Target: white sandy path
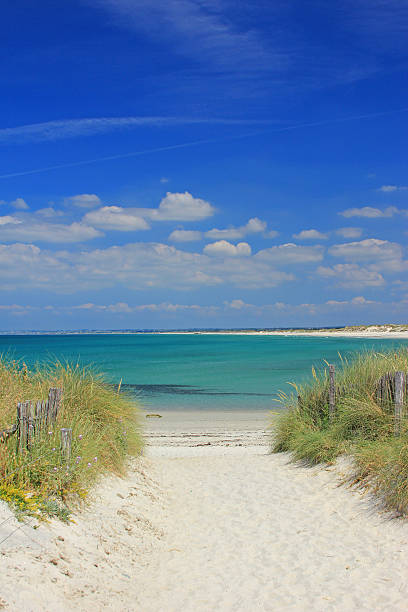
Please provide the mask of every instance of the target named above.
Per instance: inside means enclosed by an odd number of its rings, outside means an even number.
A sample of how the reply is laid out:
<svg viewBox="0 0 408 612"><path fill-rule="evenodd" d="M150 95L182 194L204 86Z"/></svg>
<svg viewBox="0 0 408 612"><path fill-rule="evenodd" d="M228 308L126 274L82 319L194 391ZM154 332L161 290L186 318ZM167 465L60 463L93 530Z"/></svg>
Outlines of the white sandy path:
<svg viewBox="0 0 408 612"><path fill-rule="evenodd" d="M0 546L0 595L7 604L6 610L33 611L104 610L150 612L266 611L305 610L309 611L408 610L408 525L399 521L390 521L370 509L365 497L338 485L338 478L333 470L301 468L289 464L286 455L268 455L266 447L253 447L151 447L148 457L134 463L135 469L126 480L107 479L99 489L97 502L70 527L54 523L49 527L26 533L43 546L36 545L21 532Z"/></svg>
<svg viewBox="0 0 408 612"><path fill-rule="evenodd" d="M386 521L377 514L369 512L364 499L346 488L339 488L332 470L298 468L288 464L286 456L270 456L259 448L213 456L155 457L154 462L172 492L169 513L165 525L167 550L163 550L149 567L150 584L140 601L142 610L151 612L168 611L192 611L369 610L407 610L408 584L408 526L399 522ZM156 449L155 454L169 454L164 450Z"/></svg>

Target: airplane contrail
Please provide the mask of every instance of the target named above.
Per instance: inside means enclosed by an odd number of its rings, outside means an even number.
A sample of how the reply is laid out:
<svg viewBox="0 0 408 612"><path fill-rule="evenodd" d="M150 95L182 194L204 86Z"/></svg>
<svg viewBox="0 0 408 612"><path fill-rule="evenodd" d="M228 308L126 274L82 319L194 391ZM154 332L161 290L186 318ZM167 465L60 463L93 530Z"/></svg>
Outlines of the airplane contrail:
<svg viewBox="0 0 408 612"><path fill-rule="evenodd" d="M121 154L72 162L29 170L0 175L0 179L22 176L40 173L48 171L91 164L94 163L119 159L123 159L135 156L171 150L180 148L184 148L201 144L219 142L216 138L212 140L208 139L204 140L194 141L149 149Z"/></svg>
<svg viewBox="0 0 408 612"><path fill-rule="evenodd" d="M0 128L0 143L15 142L20 143L33 142L56 141L62 139L71 139L77 137L95 135L120 130L128 130L139 127L176 127L182 125L197 125L201 124L255 126L277 124L276 120L220 118L211 118L204 117L200 118L169 116L123 116L121 117L101 117L55 120L46 122L29 124L5 128Z"/></svg>
<svg viewBox="0 0 408 612"><path fill-rule="evenodd" d="M65 163L46 167L9 173L0 175L0 179L4 179L42 173L49 171L86 165L90 164L127 158L190 147L198 146L204 144L212 144L253 137L263 134L271 134L305 128L314 127L367 119L394 114L408 112L408 107L400 109L346 117L335 119L330 119L287 126L274 129L260 130L238 135L219 138L197 140L188 142L142 150L91 159Z"/></svg>

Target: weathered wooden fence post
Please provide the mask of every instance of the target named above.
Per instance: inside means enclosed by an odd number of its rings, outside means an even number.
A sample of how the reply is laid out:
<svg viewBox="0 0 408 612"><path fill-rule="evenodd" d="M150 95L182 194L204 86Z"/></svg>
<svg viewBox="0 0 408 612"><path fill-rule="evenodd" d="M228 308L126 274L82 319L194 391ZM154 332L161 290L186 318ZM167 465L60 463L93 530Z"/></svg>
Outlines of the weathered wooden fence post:
<svg viewBox="0 0 408 612"><path fill-rule="evenodd" d="M19 402L17 405L17 436L18 434L17 443L17 452L20 453L24 450L27 450L29 438L29 421L31 414L31 402Z"/></svg>
<svg viewBox="0 0 408 612"><path fill-rule="evenodd" d="M56 421L58 413L60 408L62 396L62 389L58 388L50 388L48 398L48 423L52 423Z"/></svg>
<svg viewBox="0 0 408 612"><path fill-rule="evenodd" d="M61 428L61 452L64 459L68 464L71 456L72 436L72 428Z"/></svg>
<svg viewBox="0 0 408 612"><path fill-rule="evenodd" d="M401 435L400 434L402 417L403 413L404 394L405 388L405 373L401 371L395 373L395 383L394 406L394 432L395 436Z"/></svg>
<svg viewBox="0 0 408 612"><path fill-rule="evenodd" d="M329 418L331 421L334 417L336 409L335 403L336 399L335 388L335 365L329 365Z"/></svg>
<svg viewBox="0 0 408 612"><path fill-rule="evenodd" d="M17 443L17 452L21 452L27 449L28 437L28 410L29 402L19 402L17 405L17 430L18 434Z"/></svg>
<svg viewBox="0 0 408 612"><path fill-rule="evenodd" d="M39 400L41 401L37 401L35 410L36 430L36 438L39 438L40 435L42 430L45 425L46 402Z"/></svg>
<svg viewBox="0 0 408 612"><path fill-rule="evenodd" d="M34 441L36 431L36 427L35 410L33 402L29 401L30 402L26 402L27 406L28 428L27 446L28 450Z"/></svg>
<svg viewBox="0 0 408 612"><path fill-rule="evenodd" d="M17 422L12 428L3 430L0 434L0 438L4 440L10 435L17 432L17 442L16 453L29 449L32 444L39 439L41 432L47 425L50 426L56 421L61 404L63 390L59 388L50 388L49 393L48 400L33 402L31 401L19 402L17 406Z"/></svg>

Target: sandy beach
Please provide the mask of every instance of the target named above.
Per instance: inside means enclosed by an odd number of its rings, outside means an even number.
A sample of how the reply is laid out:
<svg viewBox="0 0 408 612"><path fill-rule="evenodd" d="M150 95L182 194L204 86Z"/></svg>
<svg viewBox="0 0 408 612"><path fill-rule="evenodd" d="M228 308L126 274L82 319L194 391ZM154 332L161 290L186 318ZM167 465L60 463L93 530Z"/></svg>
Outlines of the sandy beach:
<svg viewBox="0 0 408 612"><path fill-rule="evenodd" d="M360 328L331 328L315 329L271 330L245 330L193 331L182 331L156 332L161 334L200 335L251 335L274 336L295 336L318 337L342 337L357 338L408 339L408 330L406 325L398 326L375 325L363 326Z"/></svg>
<svg viewBox="0 0 408 612"><path fill-rule="evenodd" d="M236 335L240 336L244 335L289 336L334 337L398 339L408 339L408 326L404 324L381 325L366 325L346 327L342 328L332 327L317 329L249 329L215 329L185 330L181 329L150 331L146 332L137 330L91 330L47 331L41 332L41 335L48 336L62 336L66 335L89 336L114 336L167 335ZM17 332L2 332L3 335L39 335L36 333L22 330Z"/></svg>
<svg viewBox="0 0 408 612"><path fill-rule="evenodd" d="M397 330L383 326L369 326L365 329L356 330L352 329L327 329L317 330L297 331L261 332L270 335L283 335L300 336L325 337L375 338L390 339L394 338L399 339L408 339L408 330L406 329Z"/></svg>
<svg viewBox="0 0 408 612"><path fill-rule="evenodd" d="M55 521L37 528L17 522L3 502L0 506L0 606L9 611L42 611L101 610L155 612L325 610L406 610L408 593L408 524L379 513L368 496L338 484L349 468L344 461L327 468L309 468L292 465L287 455L270 455L266 436L267 412L222 414L165 412L162 418L146 418L146 431L150 440L143 457L133 460L126 478L106 477L95 490L90 507L74 516L75 522L68 526Z"/></svg>

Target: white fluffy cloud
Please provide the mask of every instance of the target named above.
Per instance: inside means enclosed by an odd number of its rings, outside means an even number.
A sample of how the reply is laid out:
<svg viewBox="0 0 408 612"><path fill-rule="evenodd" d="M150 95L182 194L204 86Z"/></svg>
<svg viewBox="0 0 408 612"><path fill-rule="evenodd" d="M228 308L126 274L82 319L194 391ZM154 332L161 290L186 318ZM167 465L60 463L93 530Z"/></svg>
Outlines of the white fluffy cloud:
<svg viewBox="0 0 408 612"><path fill-rule="evenodd" d="M23 211L27 211L30 208L26 201L22 198L18 196L15 200L8 202L4 200L0 200L0 205L6 205L8 204L17 210Z"/></svg>
<svg viewBox="0 0 408 612"><path fill-rule="evenodd" d="M105 305L103 304L85 303L74 307L68 307L68 309L83 310L91 310L97 312L105 312L117 314L128 314L143 311L175 313L181 311L199 311L200 313L211 312L219 310L219 307L215 306L202 306L194 304L177 304L169 302L154 303L135 305L130 305L125 302L117 302L117 303Z"/></svg>
<svg viewBox="0 0 408 612"><path fill-rule="evenodd" d="M204 234L207 238L215 240L234 240L242 238L249 234L264 232L267 226L267 223L256 217L247 220L249 221L243 226L235 228L233 227L225 229L219 229L215 228L208 231Z"/></svg>
<svg viewBox="0 0 408 612"><path fill-rule="evenodd" d="M266 230L267 222L263 221L256 217L250 219L244 227L244 231L248 234L257 233L262 232Z"/></svg>
<svg viewBox="0 0 408 612"><path fill-rule="evenodd" d="M219 310L219 307L215 306L203 306L195 304L176 304L168 302L157 303L139 305L134 307L134 311L144 311L159 312L174 313L186 311L193 311L197 312L201 314L208 314L213 313Z"/></svg>
<svg viewBox="0 0 408 612"><path fill-rule="evenodd" d="M253 307L253 305L251 304L246 303L241 299L234 299L230 301L224 301L224 304L225 308L229 308L235 310L240 310Z"/></svg>
<svg viewBox="0 0 408 612"><path fill-rule="evenodd" d="M64 203L67 205L72 205L81 208L93 208L101 205L102 203L100 199L97 195L93 194L79 194L65 198Z"/></svg>
<svg viewBox="0 0 408 612"><path fill-rule="evenodd" d="M0 282L3 291L31 287L51 289L57 290L61 283L69 287L73 280L70 276L69 266L60 258L48 252L44 252L38 247L33 245L19 244L12 244L10 245L0 245Z"/></svg>
<svg viewBox="0 0 408 612"><path fill-rule="evenodd" d="M339 214L347 218L355 217L376 218L388 218L392 217L397 214L408 215L408 211L403 209L399 209L394 206L390 206L381 211L381 209L369 206L366 206L361 208L351 208L341 212Z"/></svg>
<svg viewBox="0 0 408 612"><path fill-rule="evenodd" d="M364 306L370 304L375 304L376 302L372 300L368 300L362 296L357 296L349 300L330 300L326 301L326 305L336 307L350 305Z"/></svg>
<svg viewBox="0 0 408 612"><path fill-rule="evenodd" d="M203 234L199 231L189 230L174 230L169 236L169 240L173 242L192 242L196 241L201 240Z"/></svg>
<svg viewBox="0 0 408 612"><path fill-rule="evenodd" d="M116 206L106 206L88 213L83 217L83 222L89 225L108 230L127 231L148 230L149 226L145 220L141 217L133 214L127 209Z"/></svg>
<svg viewBox="0 0 408 612"><path fill-rule="evenodd" d="M73 223L69 225L43 222L34 222L30 219L26 219L22 220L11 217L0 217L0 239L4 242L24 241L33 242L39 241L53 243L66 243L83 242L98 237L102 235L99 231L91 227L81 223Z"/></svg>
<svg viewBox="0 0 408 612"><path fill-rule="evenodd" d="M187 190L185 193L175 193L167 192L166 196L161 201L157 209L141 208L133 209L134 213L142 217L148 218L155 221L197 221L205 219L211 216L215 213L215 208L208 202L202 199L193 197Z"/></svg>
<svg viewBox="0 0 408 612"><path fill-rule="evenodd" d="M150 229L146 219L153 221L200 221L214 214L215 209L209 202L192 196L189 192L181 193L169 193L161 200L158 209L114 206L105 206L86 214L83 221L87 224L109 230L117 230L126 231ZM92 195L83 194L66 199L73 202L76 206L91 207L100 204L99 197ZM181 232L171 239L180 241Z"/></svg>
<svg viewBox="0 0 408 612"><path fill-rule="evenodd" d="M27 204L23 198L17 197L14 201L10 202L11 206L18 210L28 210L29 208L28 204Z"/></svg>
<svg viewBox="0 0 408 612"><path fill-rule="evenodd" d="M203 252L209 255L214 256L234 257L247 256L251 255L251 248L249 244L245 242L241 242L236 245L234 245L225 240L221 240L216 242L208 244L204 248Z"/></svg>
<svg viewBox="0 0 408 612"><path fill-rule="evenodd" d="M357 227L344 227L337 230L336 229L336 234L342 237L347 239L354 238L359 238L362 234L362 229Z"/></svg>
<svg viewBox="0 0 408 612"><path fill-rule="evenodd" d="M275 264L298 264L320 262L323 258L323 248L320 246L302 246L291 243L287 243L259 251L254 257L258 259L268 261Z"/></svg>
<svg viewBox="0 0 408 612"><path fill-rule="evenodd" d="M328 234L326 234L314 229L309 229L311 230L303 230L298 234L293 234L293 238L301 240L327 240L328 238Z"/></svg>
<svg viewBox="0 0 408 612"><path fill-rule="evenodd" d="M45 218L50 218L54 217L63 216L64 213L55 209L52 207L44 207L46 208L39 209L35 211L35 214L41 216Z"/></svg>
<svg viewBox="0 0 408 612"><path fill-rule="evenodd" d="M250 289L255 289L275 287L285 282L296 280L293 274L277 269L276 266L268 262L257 259L256 256L238 257L213 258L213 263L211 267L222 278L225 285L230 285Z"/></svg>
<svg viewBox="0 0 408 612"><path fill-rule="evenodd" d="M134 312L134 309L130 307L127 303L121 302L116 302L118 303L107 305L99 305L92 303L86 303L71 307L71 309L76 310L89 310L106 312L113 313L118 313L125 314L129 313Z"/></svg>
<svg viewBox="0 0 408 612"><path fill-rule="evenodd" d="M313 315L320 313L327 313L336 310L349 310L353 311L373 305L381 305L381 303L376 301L367 299L363 296L357 296L347 300L329 300L324 303L308 303L292 304L281 302L277 302L259 305L248 303L241 299L234 299L230 301L224 301L224 308L233 311L246 311L251 314L262 315L283 312L287 315L300 314L306 312ZM390 303L390 306L399 306L401 302Z"/></svg>
<svg viewBox="0 0 408 612"><path fill-rule="evenodd" d="M366 261L371 262L381 260L401 260L402 256L402 247L398 244L384 240L374 239L367 239L362 241L332 245L329 249L329 252L332 256L354 261Z"/></svg>
<svg viewBox="0 0 408 612"><path fill-rule="evenodd" d="M361 267L356 264L337 264L332 267L326 267L320 266L317 271L318 274L323 277L335 280L337 285L347 288L358 287L376 287L384 285L385 281L382 275L377 271L368 267Z"/></svg>
<svg viewBox="0 0 408 612"><path fill-rule="evenodd" d="M221 277L217 275L216 271L210 268L206 259L202 255L178 250L174 247L159 243L135 243L119 247L111 247L107 249L100 249L86 253L81 253L78 257L73 259L74 266L80 266L81 276L86 276L92 282L111 285L118 284L123 284L128 287L138 289L142 288L167 287L172 287L180 289L201 286L208 286L217 285L223 282ZM114 281L112 277L117 277Z"/></svg>
<svg viewBox="0 0 408 612"><path fill-rule="evenodd" d="M21 223L22 222L18 219L14 217L9 215L5 215L0 217L0 226L10 225L16 225Z"/></svg>
<svg viewBox="0 0 408 612"><path fill-rule="evenodd" d="M406 311L408 301L404 299L386 303L368 299L360 295L349 299L342 300L330 299L323 303L307 303L293 304L281 302L268 303L259 305L245 302L241 299L234 299L230 301L224 301L222 305L206 305L165 302L156 303L130 304L126 302L120 302L104 304L88 302L77 305L66 306L58 305L36 306L12 303L0 305L0 312L18 317L41 311L45 311L55 316L81 311L113 315L121 317L127 316L142 312L174 314L196 314L200 316L214 316L222 310L232 313L241 313L245 311L248 315L263 316L276 315L283 312L286 318L288 315L297 317L306 313L311 315L332 313L334 311L355 313L380 312L386 307L388 313L402 313Z"/></svg>
<svg viewBox="0 0 408 612"><path fill-rule="evenodd" d="M36 309L35 307L28 305L11 304L9 305L0 305L0 311L10 312L11 314L16 315L23 315L31 311Z"/></svg>
<svg viewBox="0 0 408 612"><path fill-rule="evenodd" d="M87 251L59 251L55 253L32 245L17 244L0 246L0 282L3 289L20 287L46 288L52 291L74 293L81 290L101 289L124 286L127 290L159 289L192 290L197 287L208 287L222 285L256 289L276 286L295 279L293 275L277 269L272 263L249 256L244 257L224 255L217 257L183 251L173 246L157 243L137 243Z"/></svg>
<svg viewBox="0 0 408 612"><path fill-rule="evenodd" d="M233 228L221 229L213 228L205 233L205 237L214 240L236 240L242 238L243 234L239 228Z"/></svg>
<svg viewBox="0 0 408 612"><path fill-rule="evenodd" d="M89 302L74 306L49 306L45 308L52 311L54 315L74 311L91 311L97 313L105 313L122 315L126 315L146 311L160 313L160 312L171 313L186 312L190 311L203 315L209 315L214 314L220 310L220 307L215 305L205 306L194 304L181 304L169 302L153 303L130 305L126 302L120 302L109 304L99 304ZM9 306L0 306L0 310L12 310L14 314L19 314L26 311L28 307L17 305L11 305Z"/></svg>

